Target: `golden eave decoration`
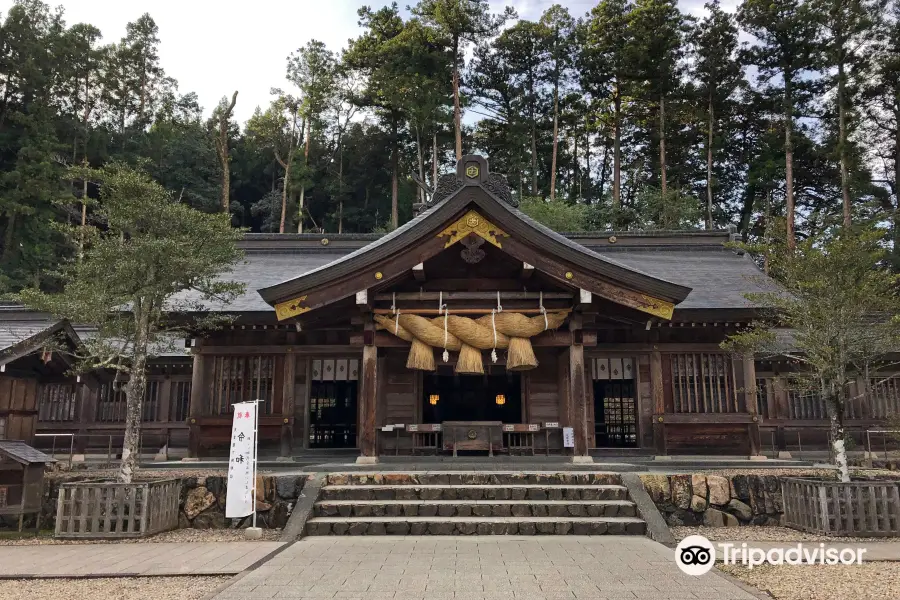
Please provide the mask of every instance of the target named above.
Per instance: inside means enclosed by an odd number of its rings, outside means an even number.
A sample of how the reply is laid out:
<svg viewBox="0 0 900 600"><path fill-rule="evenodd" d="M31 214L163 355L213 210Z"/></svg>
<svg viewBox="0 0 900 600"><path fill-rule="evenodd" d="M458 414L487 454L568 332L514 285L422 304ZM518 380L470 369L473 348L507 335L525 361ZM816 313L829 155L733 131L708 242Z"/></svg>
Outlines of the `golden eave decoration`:
<svg viewBox="0 0 900 600"><path fill-rule="evenodd" d="M446 237L450 237L445 244L445 249L461 240L470 234L474 234L480 237L499 248L503 248L498 238L503 237L509 237L509 235L501 229L490 222L474 210L469 210L466 214L438 234L437 238Z"/></svg>
<svg viewBox="0 0 900 600"><path fill-rule="evenodd" d="M275 305L276 314L277 320L282 320L297 316L311 310L311 308L302 305L308 296L304 295Z"/></svg>
<svg viewBox="0 0 900 600"><path fill-rule="evenodd" d="M638 309L644 312L664 319L671 320L674 312L674 304L648 295L642 295L646 305Z"/></svg>

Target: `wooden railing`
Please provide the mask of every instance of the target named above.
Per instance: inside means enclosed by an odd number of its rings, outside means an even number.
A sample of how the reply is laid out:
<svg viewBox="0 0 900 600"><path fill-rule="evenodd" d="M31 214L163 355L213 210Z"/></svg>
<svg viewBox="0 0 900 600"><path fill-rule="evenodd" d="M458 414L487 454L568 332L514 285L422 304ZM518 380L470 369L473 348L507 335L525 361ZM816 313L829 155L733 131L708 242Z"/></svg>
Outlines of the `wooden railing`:
<svg viewBox="0 0 900 600"><path fill-rule="evenodd" d="M132 538L145 536L176 528L178 524L178 517L181 483L177 478L157 481L126 484L111 482L87 482L65 483L60 486L57 507L55 536L59 538Z"/></svg>
<svg viewBox="0 0 900 600"><path fill-rule="evenodd" d="M861 481L845 483L798 478L782 478L785 521L787 526L811 533L867 537L894 536L900 534L900 489L895 481Z"/></svg>

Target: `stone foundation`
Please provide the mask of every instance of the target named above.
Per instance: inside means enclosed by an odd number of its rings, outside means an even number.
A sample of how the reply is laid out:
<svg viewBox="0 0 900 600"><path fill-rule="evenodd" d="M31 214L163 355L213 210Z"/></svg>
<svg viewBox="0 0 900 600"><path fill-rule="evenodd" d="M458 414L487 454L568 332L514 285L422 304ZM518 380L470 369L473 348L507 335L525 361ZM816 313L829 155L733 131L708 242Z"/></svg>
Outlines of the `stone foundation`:
<svg viewBox="0 0 900 600"><path fill-rule="evenodd" d="M660 475L640 475L646 490L670 526L698 526L720 527L748 525L782 525L784 508L779 477L766 475L738 475L728 476L697 474Z"/></svg>

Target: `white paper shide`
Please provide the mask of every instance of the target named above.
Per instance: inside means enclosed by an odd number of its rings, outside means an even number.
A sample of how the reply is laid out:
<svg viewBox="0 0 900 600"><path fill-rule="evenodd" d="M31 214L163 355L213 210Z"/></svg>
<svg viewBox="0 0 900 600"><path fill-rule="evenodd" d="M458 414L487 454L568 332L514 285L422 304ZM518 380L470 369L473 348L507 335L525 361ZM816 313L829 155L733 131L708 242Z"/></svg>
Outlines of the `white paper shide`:
<svg viewBox="0 0 900 600"><path fill-rule="evenodd" d="M230 449L226 506L225 514L226 518L237 518L247 516L254 512L255 457L256 443L256 416L257 406L256 402L243 402L234 405L234 410Z"/></svg>

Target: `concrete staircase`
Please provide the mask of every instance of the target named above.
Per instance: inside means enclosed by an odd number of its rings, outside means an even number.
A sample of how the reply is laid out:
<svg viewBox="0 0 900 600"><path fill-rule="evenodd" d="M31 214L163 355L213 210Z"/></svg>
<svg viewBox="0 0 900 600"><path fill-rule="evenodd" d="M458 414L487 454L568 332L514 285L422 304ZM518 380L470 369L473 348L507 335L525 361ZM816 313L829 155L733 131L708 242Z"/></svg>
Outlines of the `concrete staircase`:
<svg viewBox="0 0 900 600"><path fill-rule="evenodd" d="M645 534L646 527L619 476L615 473L553 472L529 473L426 472L418 473L330 473L305 527L308 535L560 535Z"/></svg>

